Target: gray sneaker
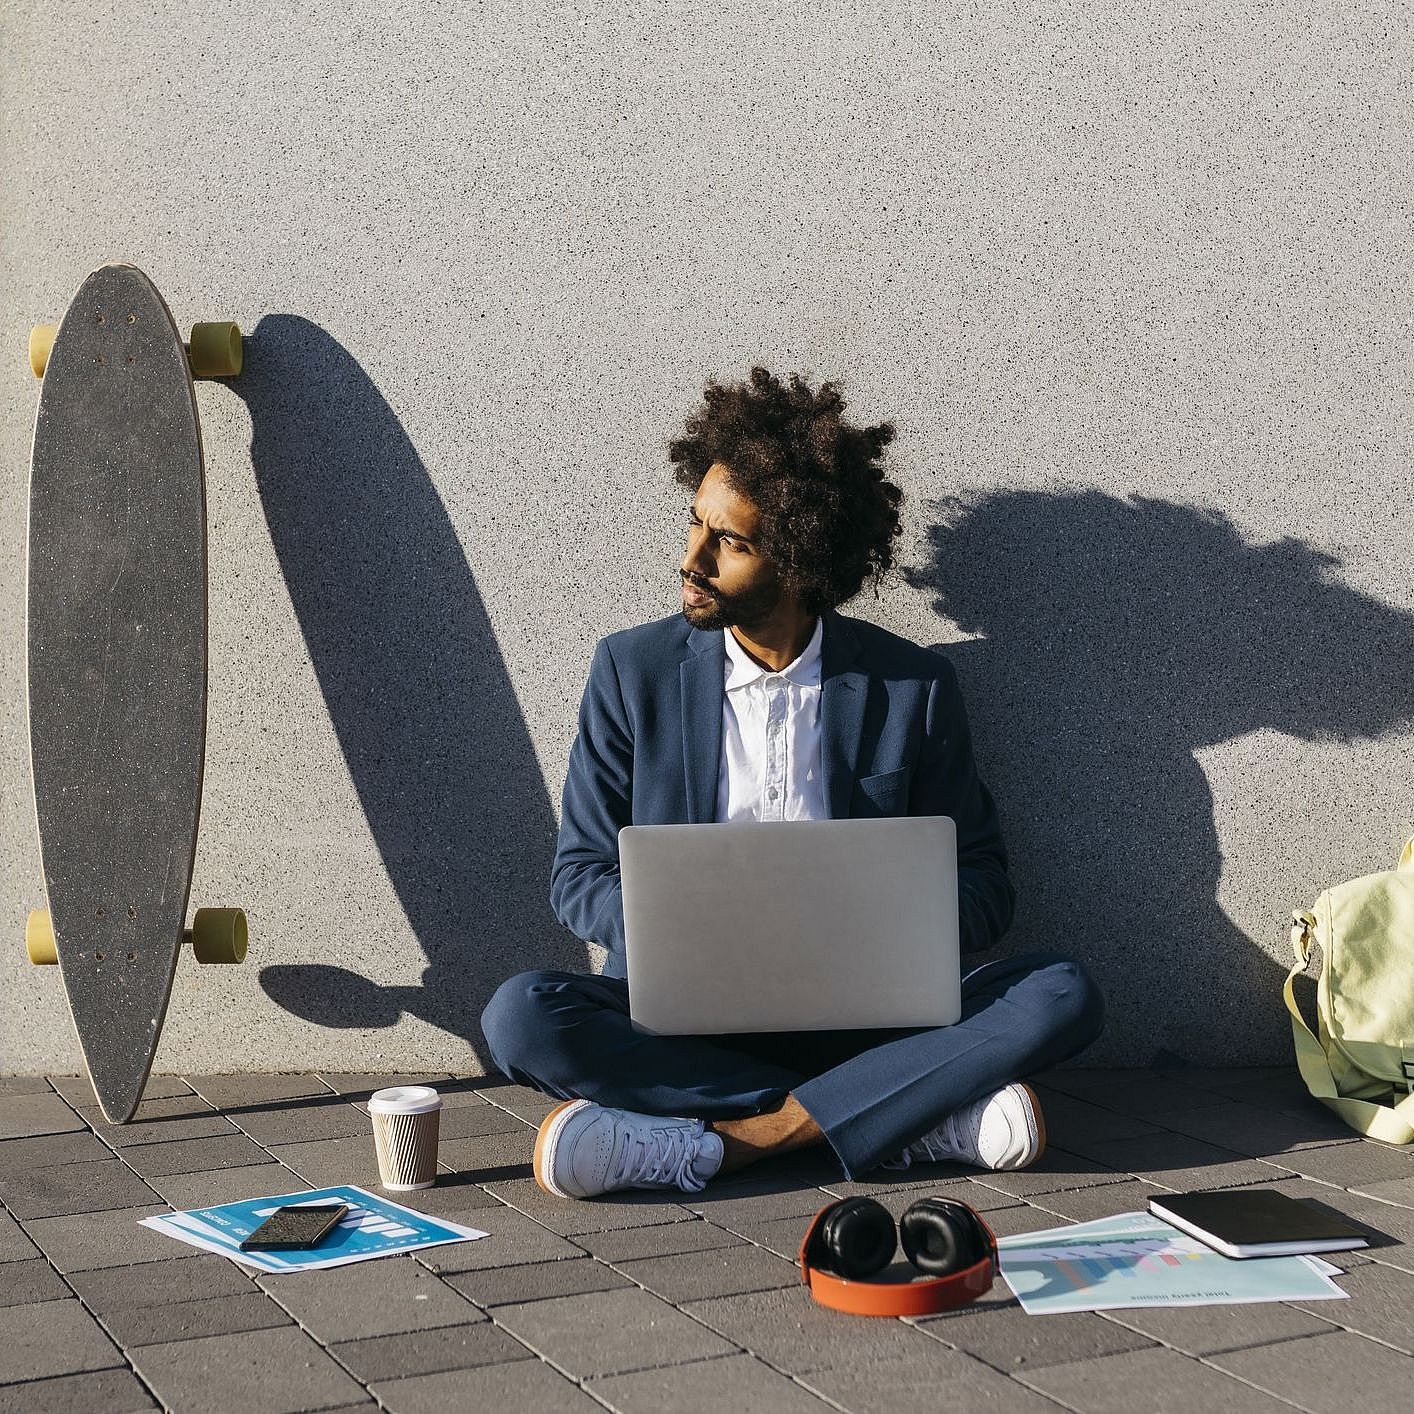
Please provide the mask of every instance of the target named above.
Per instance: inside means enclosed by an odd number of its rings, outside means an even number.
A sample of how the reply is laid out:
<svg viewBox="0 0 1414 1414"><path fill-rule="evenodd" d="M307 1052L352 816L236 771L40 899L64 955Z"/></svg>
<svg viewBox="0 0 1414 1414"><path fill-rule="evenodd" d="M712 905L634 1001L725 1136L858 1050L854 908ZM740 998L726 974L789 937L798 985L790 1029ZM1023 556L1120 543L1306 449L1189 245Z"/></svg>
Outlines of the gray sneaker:
<svg viewBox="0 0 1414 1414"><path fill-rule="evenodd" d="M584 1198L624 1188L677 1188L686 1192L699 1192L718 1171L724 1155L722 1139L701 1120L655 1116L599 1105L581 1098L560 1104L541 1121L533 1152L533 1173L540 1187L558 1196Z"/></svg>
<svg viewBox="0 0 1414 1414"><path fill-rule="evenodd" d="M1036 1093L1027 1085L1017 1081L948 1114L938 1127L909 1145L897 1159L883 1161L882 1167L905 1170L913 1162L956 1162L992 1170L1021 1169L1035 1162L1044 1151L1046 1139L1044 1120Z"/></svg>

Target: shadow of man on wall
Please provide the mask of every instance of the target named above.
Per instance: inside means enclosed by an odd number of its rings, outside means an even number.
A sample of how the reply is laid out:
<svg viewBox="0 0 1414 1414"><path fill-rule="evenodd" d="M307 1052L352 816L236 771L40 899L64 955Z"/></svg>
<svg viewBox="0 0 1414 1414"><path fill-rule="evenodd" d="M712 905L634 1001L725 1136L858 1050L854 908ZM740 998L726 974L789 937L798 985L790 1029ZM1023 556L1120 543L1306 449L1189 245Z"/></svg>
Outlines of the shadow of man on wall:
<svg viewBox="0 0 1414 1414"><path fill-rule="evenodd" d="M233 387L249 405L256 479L273 542L341 750L378 849L426 963L420 986L380 986L354 971L326 964L266 966L260 984L277 1004L318 1026L366 1028L392 1026L405 1010L481 1048L478 1015L503 978L529 965L586 970L586 948L554 919L547 899L557 826L539 763L471 569L430 475L388 404L352 356L321 328L295 315L266 316L246 342L245 370ZM358 923L340 919L328 945L346 958Z"/></svg>
<svg viewBox="0 0 1414 1414"><path fill-rule="evenodd" d="M1054 948L1092 965L1109 1002L1108 1058L1130 1065L1175 1057L1197 1064L1257 1064L1290 1054L1289 1027L1278 989L1285 970L1230 920L1217 901L1222 859L1209 786L1194 751L1265 727L1301 740L1343 743L1402 730L1414 722L1414 618L1332 579L1337 560L1290 537L1250 546L1221 512L1159 500L1083 491L967 493L938 501L925 565L903 572L908 582L931 593L935 610L978 639L936 645L958 668L985 778L999 802L1020 904L1007 949ZM1288 808L1264 825L1274 853L1286 848L1286 836L1346 827L1324 818L1322 782L1294 782ZM1272 920L1271 944L1285 944L1286 914Z"/></svg>

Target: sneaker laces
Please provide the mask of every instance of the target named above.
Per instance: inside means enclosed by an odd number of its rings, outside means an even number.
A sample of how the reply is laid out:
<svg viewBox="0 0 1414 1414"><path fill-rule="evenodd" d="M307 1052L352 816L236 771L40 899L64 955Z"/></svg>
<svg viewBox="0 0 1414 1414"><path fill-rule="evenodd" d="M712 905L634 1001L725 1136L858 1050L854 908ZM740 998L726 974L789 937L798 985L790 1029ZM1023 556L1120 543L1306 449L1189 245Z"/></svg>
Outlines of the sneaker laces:
<svg viewBox="0 0 1414 1414"><path fill-rule="evenodd" d="M692 1166L699 1153L699 1140L706 1130L704 1121L676 1121L662 1128L654 1128L645 1133L630 1128L625 1130L625 1141L610 1179L611 1186L674 1185L688 1192L699 1192L705 1187L706 1180L695 1173Z"/></svg>
<svg viewBox="0 0 1414 1414"><path fill-rule="evenodd" d="M975 1127L965 1127L967 1119L978 1118L976 1103L948 1113L936 1128L909 1144L897 1158L882 1161L881 1167L905 1171L915 1161L939 1162L962 1155L969 1156L975 1153L980 1124Z"/></svg>

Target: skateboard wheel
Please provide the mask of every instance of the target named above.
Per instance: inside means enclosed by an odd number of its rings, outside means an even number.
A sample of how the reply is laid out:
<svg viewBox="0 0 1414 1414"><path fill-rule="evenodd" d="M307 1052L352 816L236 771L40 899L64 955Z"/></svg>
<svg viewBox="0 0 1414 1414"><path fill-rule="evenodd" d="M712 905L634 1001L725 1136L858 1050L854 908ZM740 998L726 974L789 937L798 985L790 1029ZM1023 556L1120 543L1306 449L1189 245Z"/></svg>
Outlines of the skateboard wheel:
<svg viewBox="0 0 1414 1414"><path fill-rule="evenodd" d="M43 377L57 332L57 326L32 326L29 338L29 360L35 378Z"/></svg>
<svg viewBox="0 0 1414 1414"><path fill-rule="evenodd" d="M219 907L196 909L190 932L193 952L200 963L241 963L247 952L248 930L246 915L240 908Z"/></svg>
<svg viewBox="0 0 1414 1414"><path fill-rule="evenodd" d="M56 943L50 914L47 909L36 909L29 912L26 929L26 944L29 960L33 965L55 965L58 961Z"/></svg>
<svg viewBox="0 0 1414 1414"><path fill-rule="evenodd" d="M230 321L197 323L192 326L188 349L189 363L194 377L226 377L239 375L242 365L242 338L238 325Z"/></svg>

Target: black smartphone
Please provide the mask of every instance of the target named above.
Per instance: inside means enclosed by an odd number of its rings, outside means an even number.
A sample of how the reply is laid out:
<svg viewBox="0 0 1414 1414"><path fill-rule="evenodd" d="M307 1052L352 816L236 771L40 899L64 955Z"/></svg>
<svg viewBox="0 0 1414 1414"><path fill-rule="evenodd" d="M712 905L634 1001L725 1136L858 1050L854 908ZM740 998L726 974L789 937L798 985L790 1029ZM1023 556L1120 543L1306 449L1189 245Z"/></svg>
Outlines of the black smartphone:
<svg viewBox="0 0 1414 1414"><path fill-rule="evenodd" d="M327 1204L323 1205L293 1205L280 1207L246 1238L239 1245L240 1249L254 1251L305 1248L317 1245L349 1211L349 1204Z"/></svg>

